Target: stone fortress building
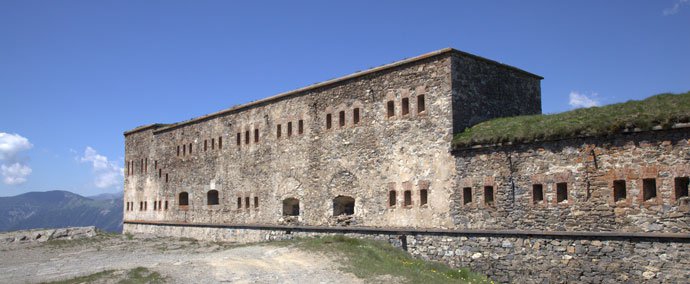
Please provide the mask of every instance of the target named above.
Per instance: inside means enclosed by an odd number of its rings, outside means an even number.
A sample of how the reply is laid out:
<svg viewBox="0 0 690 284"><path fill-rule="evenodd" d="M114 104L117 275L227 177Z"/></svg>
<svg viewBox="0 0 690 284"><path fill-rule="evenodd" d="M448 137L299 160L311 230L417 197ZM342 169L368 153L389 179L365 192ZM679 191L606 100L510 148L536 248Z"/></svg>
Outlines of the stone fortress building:
<svg viewBox="0 0 690 284"><path fill-rule="evenodd" d="M567 281L572 282L633 281L680 282L690 276L690 215L688 207L688 178L690 174L690 130L682 127L660 131L622 133L603 138L584 137L506 145L475 145L464 149L453 144L453 135L480 122L494 118L541 113L540 77L516 68L453 49L444 49L342 77L179 123L147 125L125 132L126 148L124 231L234 241L255 241L337 233L385 239L421 257L473 268L501 282Z"/></svg>

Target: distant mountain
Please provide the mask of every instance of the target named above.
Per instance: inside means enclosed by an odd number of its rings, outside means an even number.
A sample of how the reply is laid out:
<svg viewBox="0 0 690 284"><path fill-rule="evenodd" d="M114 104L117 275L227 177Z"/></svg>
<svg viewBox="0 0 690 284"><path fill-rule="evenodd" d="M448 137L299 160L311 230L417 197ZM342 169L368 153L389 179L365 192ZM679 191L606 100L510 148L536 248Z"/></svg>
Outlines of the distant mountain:
<svg viewBox="0 0 690 284"><path fill-rule="evenodd" d="M120 193L103 193L98 195L90 196L85 197L91 199L96 200L105 200L122 199L124 194L123 192L118 192Z"/></svg>
<svg viewBox="0 0 690 284"><path fill-rule="evenodd" d="M55 228L75 226L88 226L92 225L104 231L117 232L122 232L123 208L123 200L121 194L106 195L102 194L89 198L65 191L48 191L46 192L31 192L11 197L0 197L0 231L8 231L38 228Z"/></svg>

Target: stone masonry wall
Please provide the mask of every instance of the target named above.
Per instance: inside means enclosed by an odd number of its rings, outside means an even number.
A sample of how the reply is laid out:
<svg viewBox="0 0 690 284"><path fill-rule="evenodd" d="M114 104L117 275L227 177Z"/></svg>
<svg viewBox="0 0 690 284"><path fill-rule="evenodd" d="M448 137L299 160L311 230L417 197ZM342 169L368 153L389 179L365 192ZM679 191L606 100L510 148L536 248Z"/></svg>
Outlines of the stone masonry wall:
<svg viewBox="0 0 690 284"><path fill-rule="evenodd" d="M686 239L622 238L514 235L500 235L459 233L454 234L363 232L354 230L350 232L323 232L292 230L166 226L124 223L124 232L160 236L187 237L215 241L224 241L246 243L332 235L343 235L355 238L367 238L389 242L393 245L407 250L414 256L429 260L441 261L455 267L467 267L473 270L487 275L494 280L501 283L686 283L690 276L690 242Z"/></svg>
<svg viewBox="0 0 690 284"><path fill-rule="evenodd" d="M458 179L453 196L453 220L456 229L511 229L545 231L595 231L690 233L690 211L688 207L688 178L690 174L690 129L684 129L625 134L604 138L585 138L497 147L456 150ZM487 199L487 186L493 189L493 202ZM625 196L614 194L616 186ZM471 200L464 195L471 190ZM564 193L559 200L559 190ZM539 198L539 186L543 197Z"/></svg>

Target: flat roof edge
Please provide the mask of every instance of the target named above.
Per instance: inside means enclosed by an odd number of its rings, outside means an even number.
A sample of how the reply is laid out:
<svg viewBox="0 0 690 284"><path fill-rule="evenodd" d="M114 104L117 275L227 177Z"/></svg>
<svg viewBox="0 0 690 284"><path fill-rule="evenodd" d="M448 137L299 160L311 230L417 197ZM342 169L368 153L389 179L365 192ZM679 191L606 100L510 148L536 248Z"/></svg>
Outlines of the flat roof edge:
<svg viewBox="0 0 690 284"><path fill-rule="evenodd" d="M254 106L284 98L301 93L356 78L387 70L404 65L441 55L451 53L455 53L464 56L470 57L493 64L501 66L509 69L541 80L543 77L534 74L515 67L449 47L401 60L380 66L350 74L307 86L268 97L205 115L188 120L171 124L155 124L139 127L125 132L125 136L134 133L149 129L155 125L161 126L153 131L156 134L172 130L188 125L215 118L226 114L243 110Z"/></svg>

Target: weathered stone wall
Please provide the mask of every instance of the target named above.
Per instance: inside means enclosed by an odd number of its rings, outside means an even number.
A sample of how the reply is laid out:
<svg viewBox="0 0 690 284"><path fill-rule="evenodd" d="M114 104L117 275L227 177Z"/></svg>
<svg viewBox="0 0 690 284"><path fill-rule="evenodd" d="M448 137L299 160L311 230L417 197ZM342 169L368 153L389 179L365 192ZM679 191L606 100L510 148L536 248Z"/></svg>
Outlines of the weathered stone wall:
<svg viewBox="0 0 690 284"><path fill-rule="evenodd" d="M187 237L207 240L237 242L243 243L291 239L297 237L309 237L333 235L343 235L356 238L366 238L387 241L397 247L405 249L415 256L425 259L444 262L454 267L468 267L475 271L486 274L492 279L502 283L684 283L690 278L690 243L688 239L621 237L573 236L541 236L457 233L448 234L426 233L416 233L370 232L354 230L347 232L329 232L310 230L303 230L194 227L182 226L166 226L125 223L125 232L163 236Z"/></svg>
<svg viewBox="0 0 690 284"><path fill-rule="evenodd" d="M678 129L667 131L658 131L618 135L606 138L585 138L497 147L488 147L456 151L458 180L454 191L452 212L455 229L507 229L561 231L598 231L690 233L690 214L686 197L676 196L676 185L679 180L687 195L687 183L682 184L683 178L690 176L690 129ZM614 180L625 181L627 197L614 201ZM557 195L558 183L565 184L568 199L559 202ZM654 184L648 184L657 197L645 198L643 189L644 179ZM488 185L494 190L494 203L487 204L484 189ZM535 197L534 185L542 185L543 201ZM465 202L463 188L471 188L473 200Z"/></svg>
<svg viewBox="0 0 690 284"><path fill-rule="evenodd" d="M496 64L486 64L483 59L472 56L467 56L460 54L453 54L451 62L452 66L453 128L453 133L459 133L472 126L481 122L495 118L534 114L541 114L541 102L540 77L508 66Z"/></svg>
<svg viewBox="0 0 690 284"><path fill-rule="evenodd" d="M127 135L126 159L134 162L135 174L127 176L125 184L125 202L133 202L134 210L125 211L125 220L153 220L245 224L288 224L335 225L337 220L333 217L333 199L338 196L349 196L355 198L354 219L345 221L362 225L429 226L449 226L451 221L447 211L454 169L443 165L452 165L454 160L449 151L451 137L450 74L449 56L442 55L355 79L307 91L301 94L244 109L211 119L166 129L143 131ZM413 191L417 201L420 185L429 187L428 205L388 208L386 199L389 183L401 191L403 183ZM299 200L299 217L283 217L283 199L294 198ZM207 193L217 189L220 201L218 205L207 205ZM425 111L418 113L415 106L418 94L425 96ZM178 197L181 192L189 193L189 206L179 206ZM409 98L410 113L402 116L401 103L403 97ZM386 116L388 101L395 101L395 116ZM154 210L153 203L160 200L164 210ZM354 123L354 109L359 109L359 123ZM331 128L327 130L326 117L331 114ZM340 125L340 111L345 115L344 127ZM146 210L140 210L140 202L148 202ZM277 125L281 125L281 138L277 134ZM240 145L236 144L238 132L240 136ZM255 130L259 133L258 143L255 137ZM299 128L300 120L303 126L301 134ZM165 200L169 205L165 211Z"/></svg>

